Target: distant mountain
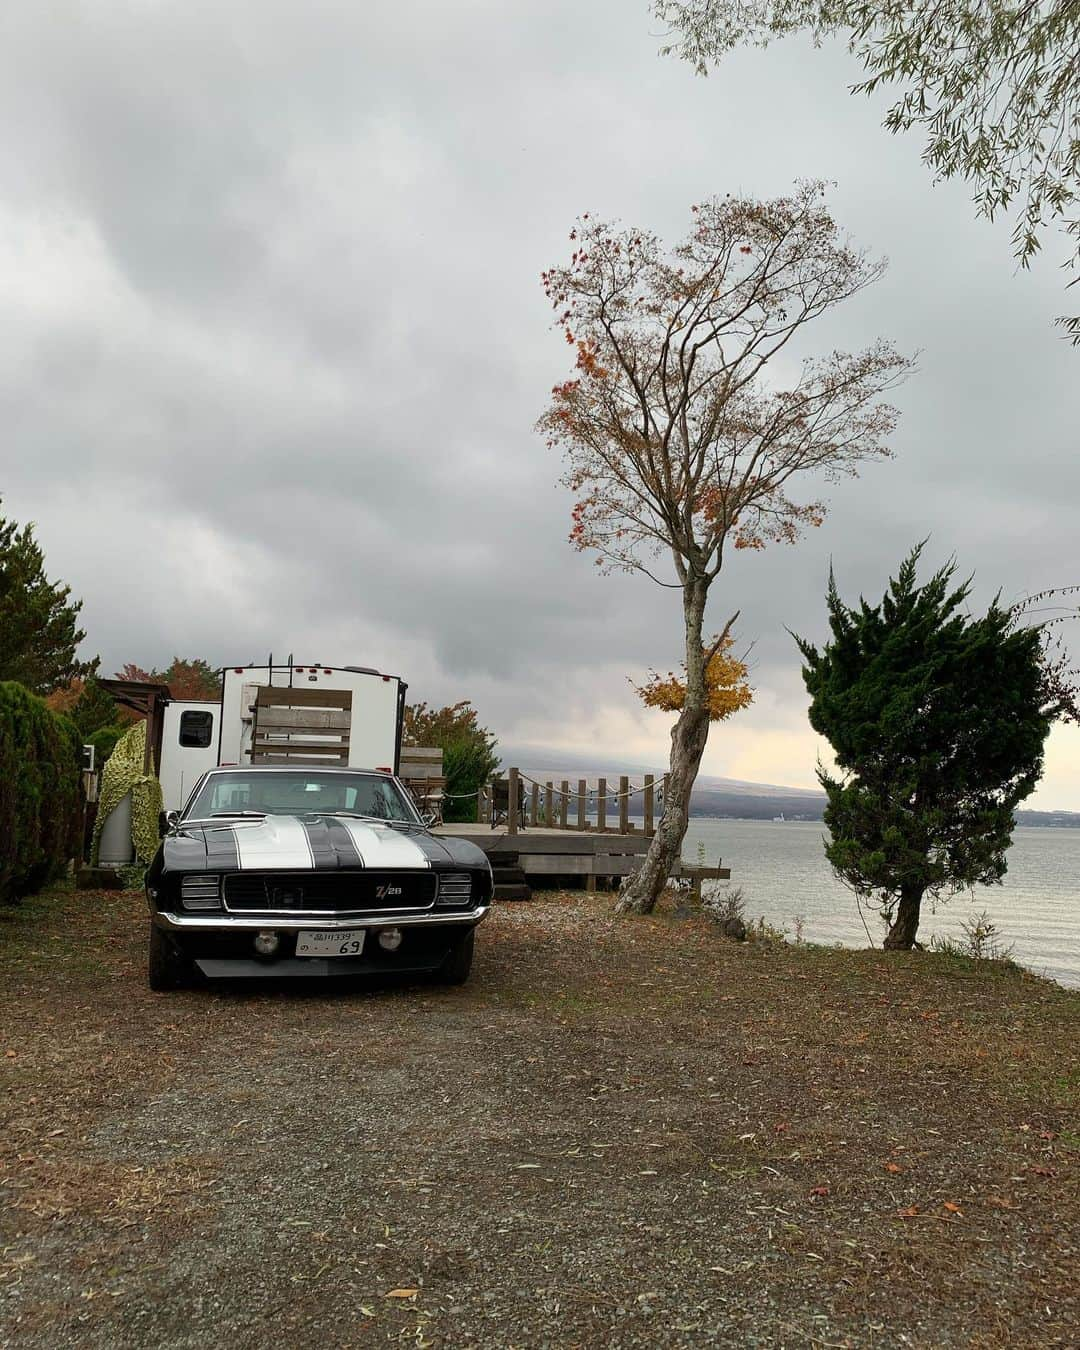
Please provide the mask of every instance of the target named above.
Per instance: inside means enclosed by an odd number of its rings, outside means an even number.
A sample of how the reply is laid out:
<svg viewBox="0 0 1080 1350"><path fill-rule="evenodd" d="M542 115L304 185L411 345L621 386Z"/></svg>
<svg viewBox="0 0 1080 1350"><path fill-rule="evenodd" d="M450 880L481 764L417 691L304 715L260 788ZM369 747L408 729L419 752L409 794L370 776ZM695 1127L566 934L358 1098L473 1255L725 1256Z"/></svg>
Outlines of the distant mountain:
<svg viewBox="0 0 1080 1350"><path fill-rule="evenodd" d="M782 815L787 820L821 821L826 798L823 793L807 790L776 788L761 784L756 791L747 790L751 785L739 785L733 790L723 787L702 786L699 782L692 793L690 811L691 817L711 817L772 820Z"/></svg>
<svg viewBox="0 0 1080 1350"><path fill-rule="evenodd" d="M821 821L826 798L820 789L791 787L730 779L702 774L698 778L691 799L690 815L696 817L773 820L781 816L786 820ZM664 766L633 764L607 764L590 755L555 754L533 746L503 752L503 765L518 765L523 773L542 782L587 778L592 786L598 777L606 777L610 790L616 789L620 774L625 774L638 781L643 774L652 773L658 780L665 771ZM1016 823L1026 827L1080 828L1080 813L1061 811L1019 810Z"/></svg>

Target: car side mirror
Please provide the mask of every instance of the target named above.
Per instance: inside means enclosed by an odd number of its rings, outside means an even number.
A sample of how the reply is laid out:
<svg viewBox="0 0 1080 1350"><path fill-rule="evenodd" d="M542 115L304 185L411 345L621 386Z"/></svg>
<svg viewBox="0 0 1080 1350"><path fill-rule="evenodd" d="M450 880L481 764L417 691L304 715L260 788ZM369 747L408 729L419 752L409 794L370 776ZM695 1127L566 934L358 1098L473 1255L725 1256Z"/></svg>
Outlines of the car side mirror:
<svg viewBox="0 0 1080 1350"><path fill-rule="evenodd" d="M160 812L158 820L159 837L163 837L170 829L175 827L179 821L179 812L175 810Z"/></svg>

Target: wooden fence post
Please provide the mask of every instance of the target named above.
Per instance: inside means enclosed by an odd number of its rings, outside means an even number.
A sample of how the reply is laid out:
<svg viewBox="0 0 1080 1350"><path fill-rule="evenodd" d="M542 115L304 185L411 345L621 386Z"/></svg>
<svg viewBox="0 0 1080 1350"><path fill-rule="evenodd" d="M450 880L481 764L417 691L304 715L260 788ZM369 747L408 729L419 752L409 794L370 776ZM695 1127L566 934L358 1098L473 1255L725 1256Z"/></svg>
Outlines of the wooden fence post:
<svg viewBox="0 0 1080 1350"><path fill-rule="evenodd" d="M550 829L555 826L553 791L553 783L549 779L545 784L545 793L544 810L545 826Z"/></svg>
<svg viewBox="0 0 1080 1350"><path fill-rule="evenodd" d="M530 787L529 820L529 824L534 828L538 825L539 821L538 806L539 786L537 782L533 781Z"/></svg>
<svg viewBox="0 0 1080 1350"><path fill-rule="evenodd" d="M606 829L607 789L607 783L605 778L598 779L597 796L597 831L603 833Z"/></svg>
<svg viewBox="0 0 1080 1350"><path fill-rule="evenodd" d="M515 766L508 769L508 796L507 829L508 835L516 835L518 831L519 783L519 770Z"/></svg>
<svg viewBox="0 0 1080 1350"><path fill-rule="evenodd" d="M587 827L587 781L583 779L578 781L577 804L577 829L584 832Z"/></svg>
<svg viewBox="0 0 1080 1350"><path fill-rule="evenodd" d="M559 828L566 830L568 823L569 789L569 784L567 780L562 780L560 792L559 815Z"/></svg>
<svg viewBox="0 0 1080 1350"><path fill-rule="evenodd" d="M643 828L645 834L651 836L654 832L654 778L652 774L645 774L644 779L643 804L644 823Z"/></svg>
<svg viewBox="0 0 1080 1350"><path fill-rule="evenodd" d="M629 777L621 776L619 780L619 832L625 834L629 832Z"/></svg>

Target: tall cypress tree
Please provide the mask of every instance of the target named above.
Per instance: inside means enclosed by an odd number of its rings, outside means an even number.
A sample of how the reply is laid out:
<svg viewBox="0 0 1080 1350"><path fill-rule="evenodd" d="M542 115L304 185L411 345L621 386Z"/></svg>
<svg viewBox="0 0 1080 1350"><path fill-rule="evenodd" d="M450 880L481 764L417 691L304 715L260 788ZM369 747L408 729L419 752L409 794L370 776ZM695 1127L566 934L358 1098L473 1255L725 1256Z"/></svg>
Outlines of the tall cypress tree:
<svg viewBox="0 0 1080 1350"><path fill-rule="evenodd" d="M89 674L97 664L77 661L76 649L86 634L76 626L82 603L71 599L68 585L50 582L45 574L43 551L34 538L33 525L21 527L0 515L0 680L17 681L38 694L45 694L74 677Z"/></svg>
<svg viewBox="0 0 1080 1350"><path fill-rule="evenodd" d="M879 605L845 606L831 573L827 601L832 640L820 650L796 637L804 661L803 678L811 697L810 722L832 745L839 773L818 772L828 799L824 818L832 837L825 850L837 875L863 899L874 898L893 917L885 948L910 949L915 943L923 897L944 898L974 885L1000 882L1005 874L1016 805L1032 792L1042 772L1044 744L1053 715L1046 692L1039 627L1025 627L995 600L983 617L973 618L965 611L971 581L954 586L954 565L945 566L921 586L916 577L921 544L904 561Z"/></svg>

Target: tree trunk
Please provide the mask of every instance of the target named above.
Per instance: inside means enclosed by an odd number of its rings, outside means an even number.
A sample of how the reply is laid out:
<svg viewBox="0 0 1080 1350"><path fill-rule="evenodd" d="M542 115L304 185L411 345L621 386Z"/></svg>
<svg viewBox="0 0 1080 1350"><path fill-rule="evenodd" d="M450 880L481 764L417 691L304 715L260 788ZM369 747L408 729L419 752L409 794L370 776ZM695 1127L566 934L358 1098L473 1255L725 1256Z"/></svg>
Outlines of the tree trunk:
<svg viewBox="0 0 1080 1350"><path fill-rule="evenodd" d="M673 729L669 776L661 820L641 866L630 880L617 905L618 913L648 913L652 911L667 880L678 864L688 823L690 797L707 741L709 725L702 629L707 587L702 581L690 581L684 589L687 684L684 706Z"/></svg>
<svg viewBox="0 0 1080 1350"><path fill-rule="evenodd" d="M885 950L911 950L915 943L920 916L920 911L923 888L918 886L902 887L896 917L883 944Z"/></svg>

